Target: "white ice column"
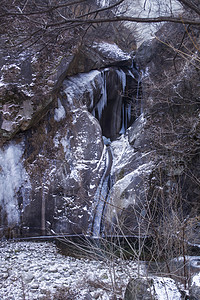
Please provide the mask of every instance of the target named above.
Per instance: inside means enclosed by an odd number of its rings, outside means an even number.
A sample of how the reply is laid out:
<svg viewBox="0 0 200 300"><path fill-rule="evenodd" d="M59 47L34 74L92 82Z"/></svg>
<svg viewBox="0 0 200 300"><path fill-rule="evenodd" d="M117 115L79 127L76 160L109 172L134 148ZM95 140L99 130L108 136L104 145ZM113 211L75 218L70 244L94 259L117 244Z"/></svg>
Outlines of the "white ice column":
<svg viewBox="0 0 200 300"><path fill-rule="evenodd" d="M18 205L17 194L21 188L22 191L22 196L28 197L29 181L26 171L23 166L22 161L23 149L22 145L18 144L10 143L4 150L0 150L0 204L3 210L6 214L9 227L10 226L19 223L19 219L20 215ZM25 205L28 204L28 199L24 199ZM22 186L27 184L27 187Z"/></svg>

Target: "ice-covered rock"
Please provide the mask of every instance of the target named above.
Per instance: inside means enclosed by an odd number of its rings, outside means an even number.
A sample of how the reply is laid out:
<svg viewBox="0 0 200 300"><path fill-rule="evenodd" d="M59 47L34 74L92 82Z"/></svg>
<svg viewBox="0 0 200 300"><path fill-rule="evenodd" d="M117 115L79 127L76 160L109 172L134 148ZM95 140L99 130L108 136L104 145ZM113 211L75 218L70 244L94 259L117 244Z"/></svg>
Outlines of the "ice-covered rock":
<svg viewBox="0 0 200 300"><path fill-rule="evenodd" d="M180 300L182 299L181 294L179 290L176 285L175 281L170 278L164 277L163 278L159 277L152 277L146 278L140 277L142 278L135 278L130 281L126 288L124 300L157 300L163 300L167 299L172 300Z"/></svg>

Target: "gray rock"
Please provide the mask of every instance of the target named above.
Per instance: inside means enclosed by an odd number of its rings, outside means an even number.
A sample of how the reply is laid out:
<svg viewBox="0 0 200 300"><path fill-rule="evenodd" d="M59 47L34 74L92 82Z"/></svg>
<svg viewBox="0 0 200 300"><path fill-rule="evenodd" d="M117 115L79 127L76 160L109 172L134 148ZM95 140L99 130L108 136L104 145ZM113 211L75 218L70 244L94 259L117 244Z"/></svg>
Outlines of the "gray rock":
<svg viewBox="0 0 200 300"><path fill-rule="evenodd" d="M195 285L196 284L193 284L189 291L189 296L190 298L188 299L193 300L199 300L200 298L200 287Z"/></svg>
<svg viewBox="0 0 200 300"><path fill-rule="evenodd" d="M30 283L35 277L33 273L32 272L28 272L23 275L23 279L26 283Z"/></svg>
<svg viewBox="0 0 200 300"><path fill-rule="evenodd" d="M69 65L67 73L68 77L69 76L76 74L90 71L92 69L100 69L107 66L128 66L130 67L132 63L132 59L130 55L122 50L117 44L113 43L93 41L93 43L86 45L82 45L78 50L72 61Z"/></svg>
<svg viewBox="0 0 200 300"><path fill-rule="evenodd" d="M56 266L50 266L48 270L49 272L56 273L58 270Z"/></svg>
<svg viewBox="0 0 200 300"><path fill-rule="evenodd" d="M31 284L31 289L38 289L39 287L39 283L37 282L33 282L35 283Z"/></svg>
<svg viewBox="0 0 200 300"><path fill-rule="evenodd" d="M152 290L153 282L154 281L142 278L134 278L136 279L132 279L128 284L125 293L124 300L154 300L156 299L154 294Z"/></svg>
<svg viewBox="0 0 200 300"><path fill-rule="evenodd" d="M85 297L82 299L87 300L92 300L93 299L91 294L89 293L86 294L82 296Z"/></svg>

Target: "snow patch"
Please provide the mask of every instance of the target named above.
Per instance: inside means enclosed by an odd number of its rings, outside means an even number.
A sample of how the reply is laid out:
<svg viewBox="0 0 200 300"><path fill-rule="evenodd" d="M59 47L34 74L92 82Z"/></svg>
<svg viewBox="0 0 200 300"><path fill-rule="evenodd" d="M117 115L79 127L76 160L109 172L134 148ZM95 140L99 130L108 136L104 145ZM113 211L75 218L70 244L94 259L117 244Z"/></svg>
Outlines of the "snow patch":
<svg viewBox="0 0 200 300"><path fill-rule="evenodd" d="M7 85L3 82L3 75L0 80L0 87Z"/></svg>
<svg viewBox="0 0 200 300"><path fill-rule="evenodd" d="M70 152L70 142L66 134L66 136L61 139L61 141L60 141L63 147L64 152L65 154L65 156L66 160ZM53 139L55 139L54 143L56 143L58 141L57 136Z"/></svg>
<svg viewBox="0 0 200 300"><path fill-rule="evenodd" d="M58 122L65 118L66 115L65 110L61 103L60 99L58 97L58 108L55 108L54 119L54 120Z"/></svg>
<svg viewBox="0 0 200 300"><path fill-rule="evenodd" d="M131 59L131 56L127 53L126 53L121 49L116 45L118 44L113 43L113 44L105 42L101 42L99 43L95 42L93 45L93 48L96 48L103 52L103 53L106 57L118 60L127 60Z"/></svg>
<svg viewBox="0 0 200 300"><path fill-rule="evenodd" d="M129 173L121 179L117 181L113 188L117 191L119 197L123 192L136 177L140 177L146 174L149 174L152 170L153 163L151 162L144 164L140 166L135 170L133 172ZM119 194L120 192L120 195Z"/></svg>
<svg viewBox="0 0 200 300"><path fill-rule="evenodd" d="M97 0L97 4L102 7L109 6L110 4L110 0Z"/></svg>
<svg viewBox="0 0 200 300"><path fill-rule="evenodd" d="M4 119L2 124L1 127L2 130L5 130L9 132L12 131L14 123L14 122Z"/></svg>
<svg viewBox="0 0 200 300"><path fill-rule="evenodd" d="M78 169L74 167L75 168L72 168L70 175L71 178L75 179L75 181L79 182L81 178L80 179L80 175Z"/></svg>
<svg viewBox="0 0 200 300"><path fill-rule="evenodd" d="M90 185L90 189L94 189L96 186L97 185L91 184Z"/></svg>
<svg viewBox="0 0 200 300"><path fill-rule="evenodd" d="M89 94L88 98L89 98L91 102L90 106L92 107L93 105L93 91L97 83L95 82L97 78L102 73L99 71L95 70L87 73L83 73L73 76L71 76L69 80L64 81L65 93L66 94L68 98L68 102L72 105L73 105L73 99L75 98L79 98L85 94L87 92Z"/></svg>
<svg viewBox="0 0 200 300"><path fill-rule="evenodd" d="M12 64L8 65L3 65L3 68L2 66L1 71L5 71L9 70L13 68L19 70L20 70L20 67L15 64Z"/></svg>
<svg viewBox="0 0 200 300"><path fill-rule="evenodd" d="M170 278L164 278L166 277L161 278L158 277L154 278L154 284L155 292L157 300L181 300L182 298L180 293L178 289L174 280Z"/></svg>
<svg viewBox="0 0 200 300"><path fill-rule="evenodd" d="M124 135L124 134L120 136L120 138L112 142L111 145L113 152L113 164L111 172L113 174L116 169L121 169L125 163L129 161L129 152L133 157L133 149L130 145L128 139L128 135Z"/></svg>
<svg viewBox="0 0 200 300"><path fill-rule="evenodd" d="M192 281L192 285L196 285L196 286L200 287L200 271L199 273L193 276Z"/></svg>

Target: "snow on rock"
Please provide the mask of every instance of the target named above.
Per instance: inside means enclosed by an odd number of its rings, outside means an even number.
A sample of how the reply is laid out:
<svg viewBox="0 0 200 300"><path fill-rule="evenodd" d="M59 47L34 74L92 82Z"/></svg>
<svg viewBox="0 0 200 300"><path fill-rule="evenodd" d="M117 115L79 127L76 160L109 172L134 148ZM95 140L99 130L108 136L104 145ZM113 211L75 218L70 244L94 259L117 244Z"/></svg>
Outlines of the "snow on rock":
<svg viewBox="0 0 200 300"><path fill-rule="evenodd" d="M124 300L136 299L140 299L167 300L181 300L182 298L180 293L174 280L170 278L166 277L162 277L154 276L155 277L148 276L142 277L144 276L137 276L139 277L132 278L129 283L126 289Z"/></svg>
<svg viewBox="0 0 200 300"><path fill-rule="evenodd" d="M122 179L118 180L116 184L115 183L115 187L117 190L118 196L120 193L120 196L123 192L134 179L136 177L142 176L144 174L150 174L152 170L152 162L148 162L150 163L144 164L140 166L132 172L125 175ZM134 200L133 198L132 200ZM132 198L132 195L131 196Z"/></svg>
<svg viewBox="0 0 200 300"><path fill-rule="evenodd" d="M130 144L129 131L116 140L111 143L111 148L113 152L113 163L111 173L115 181L110 192L110 202L113 204L108 207L105 215L107 222L109 222L116 219L130 214L130 210L132 209L140 203L145 203L146 199L146 193L148 186L149 177L154 167L154 162L152 161L151 152L146 152L136 151L131 143ZM133 216L129 225L131 233L134 229L134 234L137 234L137 221ZM135 126L140 129L142 123L138 122L138 126ZM136 142L140 136L135 136ZM146 213L145 211L140 213Z"/></svg>
<svg viewBox="0 0 200 300"><path fill-rule="evenodd" d="M111 217L118 213L118 208L120 207L124 209L129 208L129 205L133 206L138 203L135 201L139 198L142 199L142 192L144 191L140 191L140 185L144 185L143 181L146 176L148 177L148 175L152 172L153 164L154 163L150 162L140 166L132 172L129 173L115 183L112 189L111 194L111 200L113 204L113 208L112 206L109 211Z"/></svg>
<svg viewBox="0 0 200 300"><path fill-rule="evenodd" d="M0 87L2 87L6 85L3 81L3 76L1 76L0 81Z"/></svg>
<svg viewBox="0 0 200 300"><path fill-rule="evenodd" d="M181 256L177 258L174 259L175 262L179 262L184 263L182 262L186 261L188 267L190 268L194 268L200 271L200 256L192 256L186 255L185 257ZM195 247L199 247L199 245L197 244L190 244L192 243L188 244L191 245Z"/></svg>
<svg viewBox="0 0 200 300"><path fill-rule="evenodd" d="M120 169L125 165L126 161L128 162L130 158L130 156L134 155L134 150L130 145L128 140L128 136L123 134L116 140L112 142L111 147L112 145L113 155L113 161L112 174L116 169Z"/></svg>
<svg viewBox="0 0 200 300"><path fill-rule="evenodd" d="M95 70L87 73L84 73L73 76L71 76L69 80L65 80L63 84L65 89L65 93L67 96L69 101L70 98L73 102L73 99L83 99L85 94L86 94L89 99L87 99L91 101L90 105L92 108L93 104L93 95L94 91L97 86L102 86L103 82L102 76L100 71Z"/></svg>
<svg viewBox="0 0 200 300"><path fill-rule="evenodd" d="M102 7L107 6L111 5L110 4L110 0L97 0L97 4Z"/></svg>
<svg viewBox="0 0 200 300"><path fill-rule="evenodd" d="M146 123L146 119L144 118L144 114L142 113L136 120L132 126L128 129L128 133L129 143L133 143L138 139L140 139L140 137L142 134L144 130L144 127Z"/></svg>
<svg viewBox="0 0 200 300"><path fill-rule="evenodd" d="M114 43L101 42L99 43L95 42L93 45L93 48L96 48L101 51L101 53L107 57L107 58L111 58L117 60L115 61L120 61L127 60L131 59L131 58L130 54L126 53L121 49Z"/></svg>
<svg viewBox="0 0 200 300"><path fill-rule="evenodd" d="M181 294L179 291L175 282L173 279L165 277L161 278L157 277L153 279L154 284L154 288L156 297L156 300L180 300L182 299Z"/></svg>
<svg viewBox="0 0 200 300"><path fill-rule="evenodd" d="M194 285L200 287L200 271L199 273L193 276L192 281L192 285Z"/></svg>
<svg viewBox="0 0 200 300"><path fill-rule="evenodd" d="M3 120L1 127L2 130L5 130L9 132L12 131L14 123L11 121L7 120Z"/></svg>

